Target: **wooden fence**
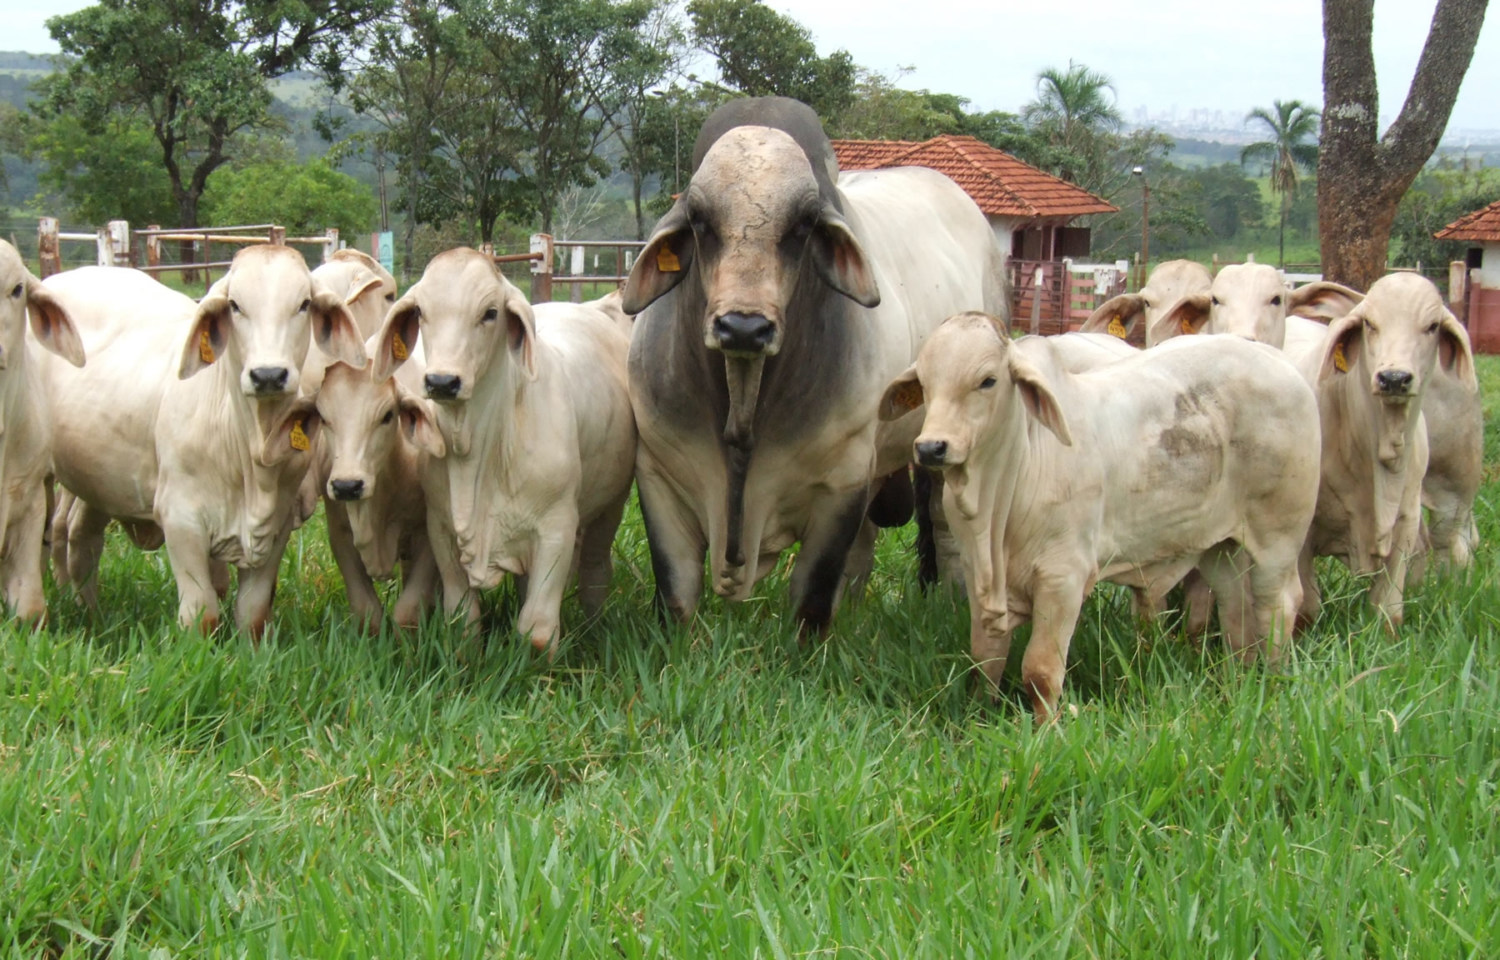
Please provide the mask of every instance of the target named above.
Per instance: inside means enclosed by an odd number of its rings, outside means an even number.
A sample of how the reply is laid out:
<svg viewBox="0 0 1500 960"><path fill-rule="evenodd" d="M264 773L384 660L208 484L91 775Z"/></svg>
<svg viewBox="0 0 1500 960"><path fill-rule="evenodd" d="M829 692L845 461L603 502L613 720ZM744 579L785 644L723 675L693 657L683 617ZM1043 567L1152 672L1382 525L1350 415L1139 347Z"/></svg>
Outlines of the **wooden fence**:
<svg viewBox="0 0 1500 960"><path fill-rule="evenodd" d="M127 221L113 221L92 233L63 231L57 218L41 217L38 228L39 275L46 277L62 270L61 244L65 241L92 241L96 247L98 265L133 267L156 276L173 272L183 274L188 283L202 270L205 290L212 284L212 270L228 268L231 259L213 260L213 247L239 247L256 244L278 244L320 247L322 260L326 262L339 247L339 230L331 228L318 235L288 238L285 227L273 224L265 224L185 229L164 229L153 224L142 230L132 231ZM162 255L164 241L190 251L190 259L166 263Z"/></svg>
<svg viewBox="0 0 1500 960"><path fill-rule="evenodd" d="M1079 264L1070 260L1038 261L1012 258L1008 263L1013 327L1034 334L1052 335L1078 329L1096 307L1125 290L1129 264Z"/></svg>
<svg viewBox="0 0 1500 960"><path fill-rule="evenodd" d="M635 257L644 246L643 241L588 241L558 240L547 234L535 234L530 237L529 250L525 253L496 254L490 244L482 245L481 250L492 257L497 264L528 263L530 270L529 299L533 302L547 302L553 299L555 283L569 286L569 300L576 302L583 300L583 284L623 284L627 278ZM559 256L567 256L566 269L559 269Z"/></svg>

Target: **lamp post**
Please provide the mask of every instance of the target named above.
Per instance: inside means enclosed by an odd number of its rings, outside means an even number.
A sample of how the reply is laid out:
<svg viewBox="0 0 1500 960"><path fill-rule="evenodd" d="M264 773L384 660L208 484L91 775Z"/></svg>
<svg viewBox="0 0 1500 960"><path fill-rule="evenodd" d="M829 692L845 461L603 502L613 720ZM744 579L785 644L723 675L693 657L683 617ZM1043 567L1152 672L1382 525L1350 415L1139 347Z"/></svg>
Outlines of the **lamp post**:
<svg viewBox="0 0 1500 960"><path fill-rule="evenodd" d="M1132 175L1141 177L1142 193L1142 229L1140 286L1144 287L1149 270L1149 186L1143 166L1135 166L1132 171Z"/></svg>

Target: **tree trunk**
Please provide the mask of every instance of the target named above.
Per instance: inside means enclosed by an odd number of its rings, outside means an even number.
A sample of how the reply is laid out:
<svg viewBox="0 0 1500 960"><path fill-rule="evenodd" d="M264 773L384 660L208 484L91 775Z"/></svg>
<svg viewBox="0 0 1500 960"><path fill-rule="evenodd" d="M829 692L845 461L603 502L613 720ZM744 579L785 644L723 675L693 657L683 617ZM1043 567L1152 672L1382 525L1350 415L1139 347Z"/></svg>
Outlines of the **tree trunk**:
<svg viewBox="0 0 1500 960"><path fill-rule="evenodd" d="M643 215L642 202L642 182L643 178L638 169L632 168L632 181L634 210L637 230L637 240L642 241L646 240L646 227Z"/></svg>
<svg viewBox="0 0 1500 960"><path fill-rule="evenodd" d="M176 191L179 210L178 223L179 230L198 227L198 197L180 188ZM189 264L196 262L197 258L195 242L190 240L178 240L180 263ZM184 284L197 283L198 276L195 270L185 270L178 275Z"/></svg>
<svg viewBox="0 0 1500 960"><path fill-rule="evenodd" d="M1288 213L1289 203L1288 195L1284 194L1280 205L1279 242L1279 248L1278 267L1284 270L1285 264L1284 245L1285 231Z"/></svg>
<svg viewBox="0 0 1500 960"><path fill-rule="evenodd" d="M1323 0L1324 30L1324 105L1318 169L1318 212L1323 277L1364 291L1385 272L1391 227L1401 198L1432 154L1448 122L1461 82L1471 61L1488 0L1438 0L1429 33L1401 113L1382 138L1377 138L1379 105L1371 38L1374 0Z"/></svg>

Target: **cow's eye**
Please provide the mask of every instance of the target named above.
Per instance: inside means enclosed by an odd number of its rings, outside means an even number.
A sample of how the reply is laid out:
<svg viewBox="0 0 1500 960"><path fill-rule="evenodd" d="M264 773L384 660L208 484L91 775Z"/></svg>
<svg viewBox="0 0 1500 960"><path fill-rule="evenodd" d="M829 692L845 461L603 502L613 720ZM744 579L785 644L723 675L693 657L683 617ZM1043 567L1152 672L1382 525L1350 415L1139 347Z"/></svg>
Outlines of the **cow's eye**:
<svg viewBox="0 0 1500 960"><path fill-rule="evenodd" d="M237 314L242 313L240 306L235 301L231 299L229 302L229 306L232 312Z"/></svg>
<svg viewBox="0 0 1500 960"><path fill-rule="evenodd" d="M396 299L396 294L392 292L385 295L385 299L387 303L394 303Z"/></svg>
<svg viewBox="0 0 1500 960"><path fill-rule="evenodd" d="M1221 305L1220 300L1215 296L1211 296L1211 306L1217 306Z"/></svg>
<svg viewBox="0 0 1500 960"><path fill-rule="evenodd" d="M1271 305L1278 306L1282 305L1282 297L1279 295L1273 297L1270 301Z"/></svg>
<svg viewBox="0 0 1500 960"><path fill-rule="evenodd" d="M1439 323L1434 322L1426 328L1424 332L1427 334L1432 334L1437 332L1439 328Z"/></svg>
<svg viewBox="0 0 1500 960"><path fill-rule="evenodd" d="M979 385L979 389L983 390L987 390L992 388L996 385L997 381L995 377L991 376L983 379Z"/></svg>
<svg viewBox="0 0 1500 960"><path fill-rule="evenodd" d="M299 312L306 312L310 307L310 299L304 299L304 300L299 307Z"/></svg>
<svg viewBox="0 0 1500 960"><path fill-rule="evenodd" d="M380 421L381 425L388 425L394 420L394 410L388 410L384 415Z"/></svg>
<svg viewBox="0 0 1500 960"><path fill-rule="evenodd" d="M1142 298L1141 303L1143 308L1150 309L1152 305L1148 299Z"/></svg>
<svg viewBox="0 0 1500 960"><path fill-rule="evenodd" d="M14 298L19 298L22 294L24 288L22 283L17 283L11 292L11 296Z"/></svg>
<svg viewBox="0 0 1500 960"><path fill-rule="evenodd" d="M498 310L494 307L489 307L481 317L481 323L488 324L494 323L498 318Z"/></svg>

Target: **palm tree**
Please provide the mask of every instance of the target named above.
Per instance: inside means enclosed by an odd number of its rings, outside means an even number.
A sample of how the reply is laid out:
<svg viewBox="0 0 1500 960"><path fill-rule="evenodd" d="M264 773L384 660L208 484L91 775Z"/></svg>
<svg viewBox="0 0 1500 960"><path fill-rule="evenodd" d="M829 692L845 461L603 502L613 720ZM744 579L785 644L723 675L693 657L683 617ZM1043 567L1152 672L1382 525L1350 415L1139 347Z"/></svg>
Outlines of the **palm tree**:
<svg viewBox="0 0 1500 960"><path fill-rule="evenodd" d="M1284 266L1284 239L1287 217L1298 183L1299 169L1316 170L1318 150L1316 142L1307 142L1318 133L1320 111L1298 100L1285 101L1275 100L1271 111L1258 107L1246 115L1245 123L1257 122L1269 131L1270 139L1250 144L1242 150L1241 165L1254 161L1268 162L1270 166L1270 184L1272 192L1280 197L1279 265Z"/></svg>
<svg viewBox="0 0 1500 960"><path fill-rule="evenodd" d="M1099 133L1112 133L1121 126L1122 119L1114 102L1115 88L1107 75L1070 61L1067 69L1047 68L1037 75L1037 99L1024 106L1022 113L1025 123L1064 155L1055 173L1067 180L1077 180L1087 162L1089 141Z"/></svg>

